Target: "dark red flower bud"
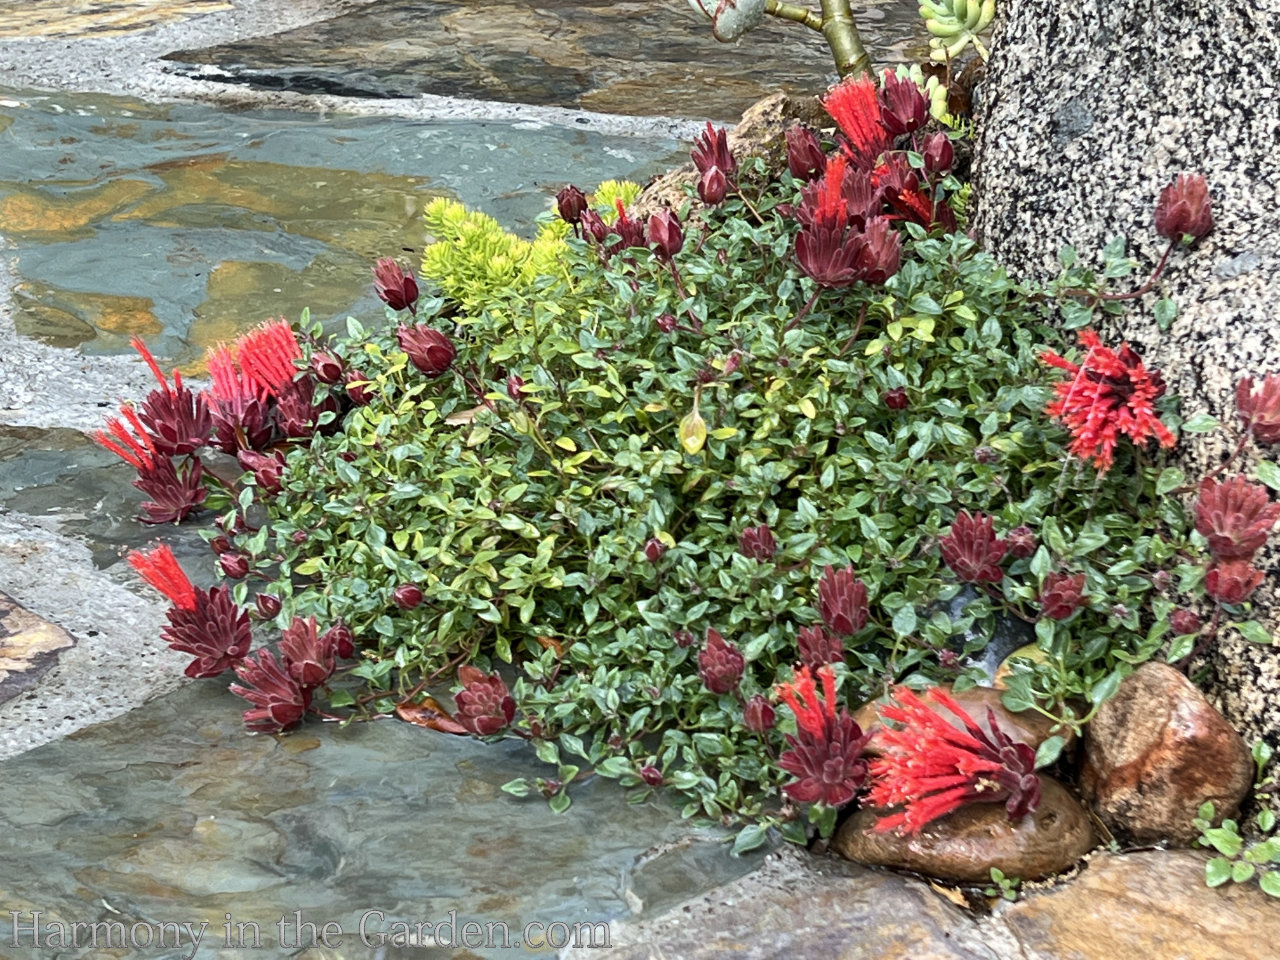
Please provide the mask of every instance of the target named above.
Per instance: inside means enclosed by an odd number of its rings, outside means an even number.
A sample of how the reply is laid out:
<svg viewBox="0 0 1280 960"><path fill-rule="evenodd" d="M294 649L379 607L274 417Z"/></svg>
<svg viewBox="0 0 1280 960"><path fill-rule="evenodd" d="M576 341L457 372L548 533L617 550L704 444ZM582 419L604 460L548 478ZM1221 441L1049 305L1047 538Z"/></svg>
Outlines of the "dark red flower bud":
<svg viewBox="0 0 1280 960"><path fill-rule="evenodd" d="M1222 481L1206 477L1201 483L1194 510L1196 530L1207 538L1209 549L1215 560L1249 559L1262 547L1280 516L1280 503L1271 502L1267 488L1261 484L1252 482L1242 474Z"/></svg>
<svg viewBox="0 0 1280 960"><path fill-rule="evenodd" d="M701 201L708 206L715 206L723 202L728 192L728 180L724 172L717 166L712 166L700 175L697 185L697 192Z"/></svg>
<svg viewBox="0 0 1280 960"><path fill-rule="evenodd" d="M739 369L741 362L741 353L735 350L726 358L723 370L722 375L726 377L733 374Z"/></svg>
<svg viewBox="0 0 1280 960"><path fill-rule="evenodd" d="M568 185L558 192L556 196L557 209L560 217L566 222L575 226L579 225L582 221L583 214L588 208L588 203L585 194L574 185Z"/></svg>
<svg viewBox="0 0 1280 960"><path fill-rule="evenodd" d="M280 599L274 595L261 593L256 596L255 601L256 607L259 614L263 619L272 619L278 615L282 607Z"/></svg>
<svg viewBox="0 0 1280 960"><path fill-rule="evenodd" d="M898 411L908 408L910 401L905 387L898 387L890 390L885 393L883 399L885 404L889 409Z"/></svg>
<svg viewBox="0 0 1280 960"><path fill-rule="evenodd" d="M975 449L974 454L974 458L977 463L987 465L993 464L999 461L1000 457L999 453L990 447L984 445Z"/></svg>
<svg viewBox="0 0 1280 960"><path fill-rule="evenodd" d="M331 385L339 383L343 378L343 365L338 359L328 353L315 353L311 359L311 370L315 378L320 382Z"/></svg>
<svg viewBox="0 0 1280 960"><path fill-rule="evenodd" d="M786 132L788 169L794 178L807 182L817 179L825 172L827 161L818 136L807 126L795 125L788 128Z"/></svg>
<svg viewBox="0 0 1280 960"><path fill-rule="evenodd" d="M724 128L716 128L708 121L704 132L694 138L694 147L691 153L692 160L701 174L714 167L720 168L726 177L732 179L737 172L737 161L728 147L727 132Z"/></svg>
<svg viewBox="0 0 1280 960"><path fill-rule="evenodd" d="M401 609L411 610L417 607L423 602L424 596L423 591L414 583L404 583L397 586L393 591L392 598L395 605Z"/></svg>
<svg viewBox="0 0 1280 960"><path fill-rule="evenodd" d="M881 124L890 135L894 137L913 132L923 126L928 118L928 103L915 82L911 78L899 79L895 72L886 73L879 95L881 107Z"/></svg>
<svg viewBox="0 0 1280 960"><path fill-rule="evenodd" d="M923 156L925 171L932 175L944 175L950 171L954 162L954 148L948 136L942 132L937 132L926 140Z"/></svg>
<svg viewBox="0 0 1280 960"><path fill-rule="evenodd" d="M474 666L466 665L458 668L458 678L464 688L456 696L456 720L469 731L481 737L497 733L511 724L515 713L515 702L503 680L497 674L487 675Z"/></svg>
<svg viewBox="0 0 1280 960"><path fill-rule="evenodd" d="M843 644L839 636L828 634L821 625L801 629L797 633L796 642L801 662L806 665L816 668L829 663L843 662L844 658Z"/></svg>
<svg viewBox="0 0 1280 960"><path fill-rule="evenodd" d="M746 703L743 713L743 721L748 730L757 734L765 734L774 727L776 720L776 713L774 707L763 695L757 694Z"/></svg>
<svg viewBox="0 0 1280 960"><path fill-rule="evenodd" d="M1176 636L1198 634L1202 626L1200 618L1194 611L1187 609L1180 609L1173 612L1170 618L1171 629Z"/></svg>
<svg viewBox="0 0 1280 960"><path fill-rule="evenodd" d="M1253 378L1249 376L1243 377L1237 385L1236 392L1237 409L1246 429L1258 444L1266 446L1280 443L1280 374L1268 374L1255 392Z"/></svg>
<svg viewBox="0 0 1280 960"><path fill-rule="evenodd" d="M857 278L869 284L883 284L897 272L900 266L901 236L891 228L888 217L879 216L868 219L864 231L852 241L853 255L853 268Z"/></svg>
<svg viewBox="0 0 1280 960"><path fill-rule="evenodd" d="M370 392L369 379L364 373L354 370L348 370L344 376L347 395L356 406L365 406L373 399Z"/></svg>
<svg viewBox="0 0 1280 960"><path fill-rule="evenodd" d="M322 639L333 651L337 657L345 659L352 658L355 654L354 636L349 628L343 621L339 620L323 635Z"/></svg>
<svg viewBox="0 0 1280 960"><path fill-rule="evenodd" d="M231 542L225 535L220 535L215 537L209 542L209 546L215 554L230 552L232 548Z"/></svg>
<svg viewBox="0 0 1280 960"><path fill-rule="evenodd" d="M982 513L972 514L962 510L956 517L948 535L939 538L939 546L945 563L961 580L971 583L998 583L1004 578L1000 563L1008 548L1006 540L995 538L993 518Z"/></svg>
<svg viewBox="0 0 1280 960"><path fill-rule="evenodd" d="M670 314L662 314L655 320L656 324L661 331L668 334L672 332L676 329L678 323L677 318Z"/></svg>
<svg viewBox="0 0 1280 960"><path fill-rule="evenodd" d="M648 223L648 231L649 241L659 261L667 264L681 251L683 244L683 233L678 217L668 209L664 209L650 216Z"/></svg>
<svg viewBox="0 0 1280 960"><path fill-rule="evenodd" d="M280 647L288 674L303 688L315 688L325 683L332 674L335 667L334 652L331 646L317 634L315 617L303 619L295 616L289 627L283 631Z"/></svg>
<svg viewBox="0 0 1280 960"><path fill-rule="evenodd" d="M708 628L707 633L707 643L698 656L699 675L703 683L710 692L719 695L727 694L737 688L743 676L745 668L745 659L735 646L727 641L713 628Z"/></svg>
<svg viewBox="0 0 1280 960"><path fill-rule="evenodd" d="M282 489L282 475L285 464L283 451L277 450L268 455L249 450L240 450L236 457L243 469L252 471L256 485L266 494L271 495L279 493Z"/></svg>
<svg viewBox="0 0 1280 960"><path fill-rule="evenodd" d="M644 783L652 787L658 787L662 785L664 781L663 773L656 767L652 765L645 765L639 769L639 774Z"/></svg>
<svg viewBox="0 0 1280 960"><path fill-rule="evenodd" d="M845 567L838 571L827 565L819 582L819 612L826 626L838 636L852 636L864 628L869 614L865 584L855 577L851 567Z"/></svg>
<svg viewBox="0 0 1280 960"><path fill-rule="evenodd" d="M581 214L581 224L584 238L597 244L603 243L609 233L609 229L602 217L594 210L589 208Z"/></svg>
<svg viewBox="0 0 1280 960"><path fill-rule="evenodd" d="M1084 573L1072 576L1062 574L1050 573L1047 577L1040 595L1041 615L1052 620L1062 620L1067 618L1077 609L1084 605L1083 589L1086 579Z"/></svg>
<svg viewBox="0 0 1280 960"><path fill-rule="evenodd" d="M416 304L419 294L418 287L412 271L404 271L393 258L383 258L378 260L374 268L375 288L378 297L395 311L407 309L416 314Z"/></svg>
<svg viewBox="0 0 1280 960"><path fill-rule="evenodd" d="M1152 584L1157 590L1166 591L1172 586L1173 578L1169 571L1161 569L1155 572L1152 576Z"/></svg>
<svg viewBox="0 0 1280 960"><path fill-rule="evenodd" d="M644 544L644 554L646 558L651 564L655 564L661 559L665 552L666 548L662 541L656 538L651 538Z"/></svg>
<svg viewBox="0 0 1280 960"><path fill-rule="evenodd" d="M739 536L739 552L745 556L760 561L767 561L773 558L777 551L777 542L768 524L761 524L757 526L745 528Z"/></svg>
<svg viewBox="0 0 1280 960"><path fill-rule="evenodd" d="M690 631L682 629L674 633L673 638L679 648L687 648L693 645L696 641L695 635Z"/></svg>
<svg viewBox="0 0 1280 960"><path fill-rule="evenodd" d="M1029 557L1035 552L1038 546L1035 534L1029 527L1019 526L1010 531L1006 537L1009 554L1016 559Z"/></svg>
<svg viewBox="0 0 1280 960"><path fill-rule="evenodd" d="M1211 598L1221 604L1238 604L1247 600L1261 583L1264 577L1263 571L1257 569L1246 559L1233 559L1216 564L1207 571L1205 579L1206 591Z"/></svg>
<svg viewBox="0 0 1280 960"><path fill-rule="evenodd" d="M306 543L309 538L309 533L304 530L296 530L291 535L292 541L296 544Z"/></svg>
<svg viewBox="0 0 1280 960"><path fill-rule="evenodd" d="M1181 174L1161 191L1155 210L1155 227L1160 235L1175 242L1185 236L1198 240L1210 232L1214 224L1207 184L1203 176L1198 174Z"/></svg>
<svg viewBox="0 0 1280 960"><path fill-rule="evenodd" d="M245 555L237 552L229 552L219 555L219 564L225 576L231 579L242 579L249 573L249 561Z"/></svg>
<svg viewBox="0 0 1280 960"><path fill-rule="evenodd" d="M398 328L397 335L400 348L406 353L415 367L427 376L432 378L439 377L449 370L456 357L456 349L450 339L440 332L423 324L419 324L412 326L402 325Z"/></svg>
<svg viewBox="0 0 1280 960"><path fill-rule="evenodd" d="M506 387L508 395L512 400L519 402L524 398L523 388L525 381L519 376L513 373L508 376L506 383Z"/></svg>

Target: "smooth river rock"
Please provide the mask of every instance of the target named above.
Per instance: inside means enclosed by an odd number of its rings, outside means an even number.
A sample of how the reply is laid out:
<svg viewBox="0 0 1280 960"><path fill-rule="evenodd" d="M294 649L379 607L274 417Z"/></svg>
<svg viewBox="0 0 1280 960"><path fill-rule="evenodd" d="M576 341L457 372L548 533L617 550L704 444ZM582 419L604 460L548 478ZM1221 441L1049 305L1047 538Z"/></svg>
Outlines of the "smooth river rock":
<svg viewBox="0 0 1280 960"><path fill-rule="evenodd" d="M1202 803L1212 800L1219 816L1233 816L1252 785L1254 770L1248 747L1225 719L1183 675L1165 664L1150 662L1140 667L1121 684L1115 696L1103 704L1087 729L1081 787L1105 823L1113 830L1140 842L1165 840L1188 843L1199 833L1191 823Z"/></svg>
<svg viewBox="0 0 1280 960"><path fill-rule="evenodd" d="M911 870L940 879L975 883L989 880L991 867L999 868L1008 876L1025 880L1042 878L1067 870L1097 843L1086 810L1061 784L1042 775L1042 800L1036 811L1016 821L1009 820L1003 804L970 804L927 825L916 835L893 831L878 833L873 829L883 811L867 808L858 811L838 829L830 849L848 859L867 864Z"/></svg>
<svg viewBox="0 0 1280 960"><path fill-rule="evenodd" d="M1204 885L1204 864L1208 855L1187 851L1154 850L1117 856L1103 855L1093 858L1077 878L1046 892L1030 894L1018 902L998 908L994 919L1012 932L1020 949L1004 955L1012 960L1202 960L1262 960L1277 956L1280 939L1280 902L1264 894L1255 883L1231 884L1213 890Z"/></svg>

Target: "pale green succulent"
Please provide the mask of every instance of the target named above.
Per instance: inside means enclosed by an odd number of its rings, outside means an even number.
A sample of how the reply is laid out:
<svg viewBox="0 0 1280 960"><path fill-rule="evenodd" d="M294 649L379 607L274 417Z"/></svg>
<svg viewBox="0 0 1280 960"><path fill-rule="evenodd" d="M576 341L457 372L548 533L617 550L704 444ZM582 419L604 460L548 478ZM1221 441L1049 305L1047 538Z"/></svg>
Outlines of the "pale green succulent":
<svg viewBox="0 0 1280 960"><path fill-rule="evenodd" d="M932 59L940 61L955 59L972 43L978 54L985 60L989 54L978 35L989 27L995 16L995 0L921 0L919 11L925 22L926 29L932 36L930 42Z"/></svg>

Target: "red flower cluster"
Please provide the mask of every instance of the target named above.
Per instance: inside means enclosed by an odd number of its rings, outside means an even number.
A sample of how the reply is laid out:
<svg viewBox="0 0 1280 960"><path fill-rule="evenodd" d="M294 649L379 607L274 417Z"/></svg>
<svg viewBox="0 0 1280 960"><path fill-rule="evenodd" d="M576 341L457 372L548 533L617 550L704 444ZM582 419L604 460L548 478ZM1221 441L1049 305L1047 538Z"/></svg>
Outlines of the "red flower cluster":
<svg viewBox="0 0 1280 960"><path fill-rule="evenodd" d="M1084 605L1085 599L1083 592L1086 580L1085 574L1069 575L1051 572L1047 576L1039 597L1042 617L1055 620L1063 620L1070 616L1074 611Z"/></svg>
<svg viewBox="0 0 1280 960"><path fill-rule="evenodd" d="M838 636L852 636L864 628L869 615L866 586L862 581L856 578L851 567L845 567L838 571L827 565L819 582L819 612L828 629Z"/></svg>
<svg viewBox="0 0 1280 960"><path fill-rule="evenodd" d="M1268 374L1256 391L1252 376L1243 377L1237 385L1236 392L1237 409L1246 429L1258 444L1268 446L1280 443L1280 375Z"/></svg>
<svg viewBox="0 0 1280 960"><path fill-rule="evenodd" d="M725 641L721 634L713 628L708 628L705 648L698 655L699 676L706 688L712 693L719 695L730 693L739 686L745 671L745 659L739 650L731 643Z"/></svg>
<svg viewBox="0 0 1280 960"><path fill-rule="evenodd" d="M818 667L832 663L844 662L843 642L839 636L828 634L820 625L800 629L797 633L796 642L801 662L807 666Z"/></svg>
<svg viewBox="0 0 1280 960"><path fill-rule="evenodd" d="M1266 488L1242 475L1224 481L1208 478L1202 481L1194 508L1196 530L1206 537L1215 563L1206 574L1206 591L1218 603L1235 604L1245 601L1263 580L1263 573L1252 566L1251 559L1263 545L1280 516L1280 503L1272 503Z"/></svg>
<svg viewBox="0 0 1280 960"><path fill-rule="evenodd" d="M1009 818L1018 818L1035 809L1040 801L1040 780L1034 772L1035 753L1029 746L1015 742L998 727L993 710L988 710L989 735L941 688L931 688L925 696L946 709L964 725L960 730L905 687L893 692L896 703L880 708L881 718L903 725L897 730L887 724L876 740L884 754L871 762L870 770L874 780L868 798L869 805L885 808L903 805L902 811L881 818L874 829L881 832L900 827L908 833L917 833L924 825L970 802L1004 802Z"/></svg>
<svg viewBox="0 0 1280 960"><path fill-rule="evenodd" d="M515 702L503 680L496 674L488 675L471 665L464 665L458 669L458 678L464 687L456 696L457 713L455 719L470 732L479 736L494 735L512 723L515 711Z"/></svg>
<svg viewBox="0 0 1280 960"><path fill-rule="evenodd" d="M1009 548L1007 541L995 537L993 518L982 513L971 514L963 510L956 517L948 535L939 538L939 547L945 563L962 581L973 583L999 583L1004 575L1000 563Z"/></svg>
<svg viewBox="0 0 1280 960"><path fill-rule="evenodd" d="M1154 437L1162 447L1172 447L1176 439L1154 412L1153 402L1164 395L1166 387L1159 372L1146 369L1138 355L1125 343L1116 351L1102 345L1096 333L1087 329L1080 334L1080 343L1088 351L1080 364L1073 363L1051 351L1042 354L1042 361L1070 373L1072 379L1055 384L1055 398L1046 409L1046 413L1061 420L1071 434L1070 453L1093 463L1104 474L1113 464L1115 447L1121 435L1128 436L1133 443L1141 444Z"/></svg>
<svg viewBox="0 0 1280 960"><path fill-rule="evenodd" d="M823 697L819 699L810 667L798 668L793 682L780 684L777 691L782 700L789 706L796 718L797 734L785 736L788 749L779 756L778 766L798 779L783 786L783 791L793 800L803 803L822 803L833 808L849 803L862 787L868 774L868 764L861 755L871 735L864 733L846 709L836 710L836 695L834 674L829 666L818 667L817 674L823 686Z"/></svg>
<svg viewBox="0 0 1280 960"><path fill-rule="evenodd" d="M739 552L745 556L762 562L770 560L776 554L778 545L768 524L761 524L755 527L746 527L739 536Z"/></svg>
<svg viewBox="0 0 1280 960"><path fill-rule="evenodd" d="M736 189L737 162L728 146L725 128L716 128L708 121L705 131L695 138L692 159L700 175L697 188L700 199L707 204L713 206L723 201L729 189Z"/></svg>
<svg viewBox="0 0 1280 960"><path fill-rule="evenodd" d="M1198 174L1180 174L1160 192L1155 211L1155 227L1160 235L1172 241L1178 241L1185 237L1196 241L1211 232L1214 223L1207 183L1204 177Z"/></svg>

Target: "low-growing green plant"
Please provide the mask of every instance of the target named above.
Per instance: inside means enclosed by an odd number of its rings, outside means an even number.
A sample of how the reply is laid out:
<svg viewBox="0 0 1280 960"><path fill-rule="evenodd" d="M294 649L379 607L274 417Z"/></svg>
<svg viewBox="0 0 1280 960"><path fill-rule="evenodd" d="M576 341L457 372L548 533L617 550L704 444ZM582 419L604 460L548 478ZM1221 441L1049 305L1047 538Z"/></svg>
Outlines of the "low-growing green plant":
<svg viewBox="0 0 1280 960"><path fill-rule="evenodd" d="M1007 877L1002 870L996 867L991 867L990 874L992 885L985 888L984 895L990 897L999 897L1006 901L1012 902L1018 899L1021 880L1017 877Z"/></svg>
<svg viewBox="0 0 1280 960"><path fill-rule="evenodd" d="M1256 878L1260 888L1272 897L1280 897L1280 836L1276 835L1277 817L1266 805L1277 785L1277 775L1265 773L1272 758L1272 750L1264 741L1258 741L1253 745L1252 754L1256 765L1255 796L1262 807L1254 819L1259 838L1249 841L1242 836L1238 822L1232 819L1225 819L1215 827L1215 805L1211 802L1203 803L1193 824L1202 833L1196 842L1201 846L1211 848L1217 852L1205 865L1205 883L1212 888L1228 883L1245 883Z"/></svg>

